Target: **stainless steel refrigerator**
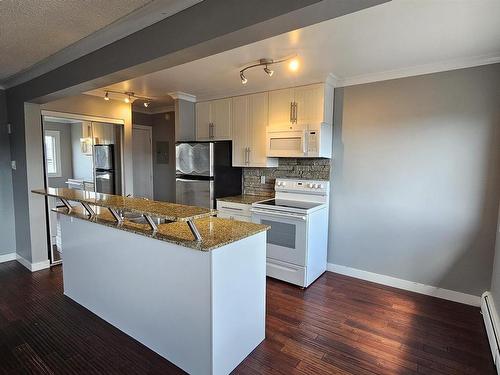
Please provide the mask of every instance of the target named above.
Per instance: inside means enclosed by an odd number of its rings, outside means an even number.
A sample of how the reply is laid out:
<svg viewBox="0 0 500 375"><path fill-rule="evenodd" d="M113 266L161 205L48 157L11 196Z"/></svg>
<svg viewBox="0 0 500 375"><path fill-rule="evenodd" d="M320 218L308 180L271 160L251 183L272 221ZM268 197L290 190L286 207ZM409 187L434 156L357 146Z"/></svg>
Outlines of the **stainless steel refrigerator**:
<svg viewBox="0 0 500 375"><path fill-rule="evenodd" d="M115 194L115 179L114 156L113 144L107 145L93 145L94 168L95 188L95 192L110 194Z"/></svg>
<svg viewBox="0 0 500 375"><path fill-rule="evenodd" d="M238 167L232 167L232 141L214 141L212 142L189 142L176 144L176 202L182 204L190 205L209 208L215 208L217 198L241 194L242 182L242 170Z"/></svg>

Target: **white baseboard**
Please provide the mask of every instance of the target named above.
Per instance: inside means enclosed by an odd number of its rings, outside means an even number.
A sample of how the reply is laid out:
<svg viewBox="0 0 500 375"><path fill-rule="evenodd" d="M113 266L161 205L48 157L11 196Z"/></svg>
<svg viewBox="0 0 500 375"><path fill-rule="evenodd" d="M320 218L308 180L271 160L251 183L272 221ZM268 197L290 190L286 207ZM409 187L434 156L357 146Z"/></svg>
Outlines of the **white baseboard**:
<svg viewBox="0 0 500 375"><path fill-rule="evenodd" d="M0 263L16 260L16 254L14 251L13 253L3 254L5 255L0 255Z"/></svg>
<svg viewBox="0 0 500 375"><path fill-rule="evenodd" d="M21 256L17 254L16 259L17 261L25 267L32 272L34 272L45 269L50 268L50 261L48 260L43 261L35 263L32 263Z"/></svg>
<svg viewBox="0 0 500 375"><path fill-rule="evenodd" d="M437 287L406 280L371 272L336 264L328 263L327 268L329 271L376 283L393 287L418 293L436 297L456 302L479 307L481 303L481 297Z"/></svg>
<svg viewBox="0 0 500 375"><path fill-rule="evenodd" d="M500 336L499 338L500 331L499 318L492 296L490 292L484 292L481 298L481 309L485 325L490 346L492 353L493 360L496 366L498 374L500 372L500 351L499 344Z"/></svg>

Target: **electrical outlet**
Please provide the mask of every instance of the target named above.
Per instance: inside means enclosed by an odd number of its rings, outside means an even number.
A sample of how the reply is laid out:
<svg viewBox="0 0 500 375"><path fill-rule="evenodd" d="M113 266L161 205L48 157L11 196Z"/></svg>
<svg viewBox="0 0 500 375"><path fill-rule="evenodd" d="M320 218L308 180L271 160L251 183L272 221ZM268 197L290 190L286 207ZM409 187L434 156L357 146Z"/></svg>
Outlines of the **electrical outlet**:
<svg viewBox="0 0 500 375"><path fill-rule="evenodd" d="M260 180L261 184L265 184L266 182L266 176L262 175L260 178Z"/></svg>
<svg viewBox="0 0 500 375"><path fill-rule="evenodd" d="M11 161L11 166L12 170L16 170L17 169L16 162L17 161Z"/></svg>

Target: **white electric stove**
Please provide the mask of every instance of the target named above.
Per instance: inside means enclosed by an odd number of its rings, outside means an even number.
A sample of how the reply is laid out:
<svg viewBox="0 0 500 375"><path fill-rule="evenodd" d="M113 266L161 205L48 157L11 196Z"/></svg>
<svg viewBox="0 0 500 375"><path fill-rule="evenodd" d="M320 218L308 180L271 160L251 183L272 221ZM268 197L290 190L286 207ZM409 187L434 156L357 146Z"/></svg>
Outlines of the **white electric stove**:
<svg viewBox="0 0 500 375"><path fill-rule="evenodd" d="M252 204L252 221L271 226L267 234L267 275L288 282L304 287L308 286L322 274L326 271L327 261L329 183L328 181L285 179L280 178L275 181L275 198Z"/></svg>

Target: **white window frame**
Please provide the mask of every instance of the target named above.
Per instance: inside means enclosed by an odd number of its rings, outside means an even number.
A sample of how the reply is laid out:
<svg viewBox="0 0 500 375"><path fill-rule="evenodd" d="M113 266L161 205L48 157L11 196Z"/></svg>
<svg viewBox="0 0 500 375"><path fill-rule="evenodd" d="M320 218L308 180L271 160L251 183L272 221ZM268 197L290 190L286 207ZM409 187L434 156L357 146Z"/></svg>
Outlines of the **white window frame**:
<svg viewBox="0 0 500 375"><path fill-rule="evenodd" d="M60 135L60 131L54 130L45 130L44 135L44 148L45 146L45 136L49 136L54 138L55 144L55 155L56 169L56 173L49 173L48 171L48 167L46 166L47 173L47 177L51 178L54 177L62 177L61 153Z"/></svg>

